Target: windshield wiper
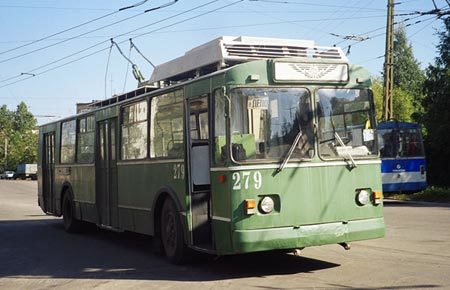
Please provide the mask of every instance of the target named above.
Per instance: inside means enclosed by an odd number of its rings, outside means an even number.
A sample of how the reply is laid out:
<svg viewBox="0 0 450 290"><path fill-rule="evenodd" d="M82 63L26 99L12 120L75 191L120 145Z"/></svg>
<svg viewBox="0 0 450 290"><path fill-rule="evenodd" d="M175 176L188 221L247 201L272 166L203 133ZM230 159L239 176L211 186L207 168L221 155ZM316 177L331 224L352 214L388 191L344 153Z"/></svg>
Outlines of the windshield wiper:
<svg viewBox="0 0 450 290"><path fill-rule="evenodd" d="M285 158L275 173L277 173L281 172L289 160L295 149L299 141L303 134L300 128L299 127L299 131L294 140Z"/></svg>
<svg viewBox="0 0 450 290"><path fill-rule="evenodd" d="M347 147L344 143L341 138L337 133L338 132L334 132L335 138L338 142L340 146L344 149L345 152L348 156L351 162L352 166L352 168L356 168L357 166L352 156L348 150L347 151Z"/></svg>

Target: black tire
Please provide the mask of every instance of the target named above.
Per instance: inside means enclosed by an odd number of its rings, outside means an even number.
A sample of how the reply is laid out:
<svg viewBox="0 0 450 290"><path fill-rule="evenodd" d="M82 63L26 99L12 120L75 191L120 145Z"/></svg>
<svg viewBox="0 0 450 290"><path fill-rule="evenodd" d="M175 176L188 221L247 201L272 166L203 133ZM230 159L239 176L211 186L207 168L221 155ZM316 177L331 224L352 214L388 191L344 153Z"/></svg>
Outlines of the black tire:
<svg viewBox="0 0 450 290"><path fill-rule="evenodd" d="M184 242L182 225L180 215L172 199L168 198L164 202L161 213L160 226L160 236L164 252L169 261L175 264L182 264L188 261L190 254L189 250Z"/></svg>
<svg viewBox="0 0 450 290"><path fill-rule="evenodd" d="M77 220L75 217L75 208L74 203L72 199L70 191L66 191L63 198L62 207L63 222L66 232L72 233L76 233L81 231L82 225L81 221Z"/></svg>

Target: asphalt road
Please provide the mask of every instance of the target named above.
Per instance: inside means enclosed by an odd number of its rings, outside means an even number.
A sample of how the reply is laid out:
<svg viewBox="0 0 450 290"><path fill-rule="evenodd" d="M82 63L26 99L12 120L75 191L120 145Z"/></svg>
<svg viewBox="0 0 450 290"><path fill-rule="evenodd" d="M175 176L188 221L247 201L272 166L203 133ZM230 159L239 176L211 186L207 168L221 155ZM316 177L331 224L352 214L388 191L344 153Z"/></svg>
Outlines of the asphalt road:
<svg viewBox="0 0 450 290"><path fill-rule="evenodd" d="M35 181L10 181L0 180L0 289L196 289L334 289L338 288L377 289L450 289L450 205L391 203L385 204L385 215L387 226L387 236L382 239L353 243L351 251L345 251L338 245L306 248L300 257L279 253L263 253L215 258L203 258L191 265L173 266L161 257L152 254L150 247L151 238L135 234L109 232L92 227L82 234L68 234L64 232L61 219L45 216L37 205L37 185Z"/></svg>

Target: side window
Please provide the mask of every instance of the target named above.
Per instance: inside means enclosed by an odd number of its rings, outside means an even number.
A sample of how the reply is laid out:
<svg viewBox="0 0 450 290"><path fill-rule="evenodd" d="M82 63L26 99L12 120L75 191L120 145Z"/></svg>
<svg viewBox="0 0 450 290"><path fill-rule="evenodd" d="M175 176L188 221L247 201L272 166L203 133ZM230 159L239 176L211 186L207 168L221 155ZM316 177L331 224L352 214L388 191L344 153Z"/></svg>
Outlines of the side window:
<svg viewBox="0 0 450 290"><path fill-rule="evenodd" d="M147 157L147 122L147 118L148 104L146 100L122 108L121 143L121 160L140 159Z"/></svg>
<svg viewBox="0 0 450 290"><path fill-rule="evenodd" d="M76 132L76 120L73 120L62 123L61 136L61 163L73 163L75 162L75 158Z"/></svg>
<svg viewBox="0 0 450 290"><path fill-rule="evenodd" d="M89 116L82 119L79 119L78 123L77 144L77 163L92 163L94 160L94 127L95 121L94 116Z"/></svg>
<svg viewBox="0 0 450 290"><path fill-rule="evenodd" d="M184 141L183 132L183 94L182 90L176 91L152 98L151 103L151 139L150 156L156 158L164 157L175 158L183 157L184 151L183 145Z"/></svg>
<svg viewBox="0 0 450 290"><path fill-rule="evenodd" d="M190 109L189 107L190 115L190 135L192 140L209 140L208 113L208 96L203 96L203 97L190 100Z"/></svg>

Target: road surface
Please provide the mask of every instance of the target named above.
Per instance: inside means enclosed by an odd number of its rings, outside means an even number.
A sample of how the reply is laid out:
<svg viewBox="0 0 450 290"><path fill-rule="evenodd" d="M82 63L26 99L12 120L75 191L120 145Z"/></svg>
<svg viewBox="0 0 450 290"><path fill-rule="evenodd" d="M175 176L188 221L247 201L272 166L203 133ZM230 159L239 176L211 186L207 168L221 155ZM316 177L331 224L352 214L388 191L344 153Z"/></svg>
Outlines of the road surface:
<svg viewBox="0 0 450 290"><path fill-rule="evenodd" d="M92 227L82 234L68 234L64 232L61 219L45 216L37 205L37 183L33 181L14 181L0 180L0 289L166 289L340 289L450 289L450 206L433 204L389 203L385 205L385 217L387 225L387 236L382 239L351 243L352 249L347 252L337 245L306 248L300 257L278 253L263 253L215 258L204 258L190 265L174 266L161 257L154 255L150 250L151 238L129 233L114 233Z"/></svg>

